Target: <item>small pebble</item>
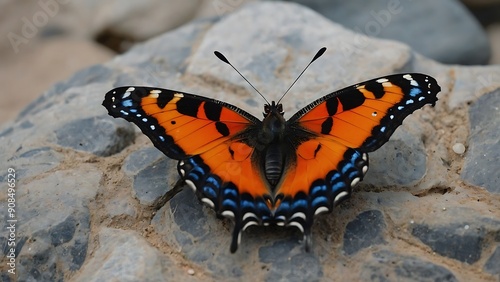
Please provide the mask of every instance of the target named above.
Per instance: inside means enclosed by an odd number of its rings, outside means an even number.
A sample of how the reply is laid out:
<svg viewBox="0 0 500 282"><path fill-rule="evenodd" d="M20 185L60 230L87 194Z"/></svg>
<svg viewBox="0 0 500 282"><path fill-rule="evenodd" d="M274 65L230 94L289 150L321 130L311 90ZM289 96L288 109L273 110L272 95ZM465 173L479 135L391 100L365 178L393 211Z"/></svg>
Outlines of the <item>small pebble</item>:
<svg viewBox="0 0 500 282"><path fill-rule="evenodd" d="M452 148L455 153L459 154L463 154L465 152L465 148L464 144L460 143L455 143Z"/></svg>
<svg viewBox="0 0 500 282"><path fill-rule="evenodd" d="M187 272L189 275L194 275L195 273L196 272L192 269L188 269Z"/></svg>

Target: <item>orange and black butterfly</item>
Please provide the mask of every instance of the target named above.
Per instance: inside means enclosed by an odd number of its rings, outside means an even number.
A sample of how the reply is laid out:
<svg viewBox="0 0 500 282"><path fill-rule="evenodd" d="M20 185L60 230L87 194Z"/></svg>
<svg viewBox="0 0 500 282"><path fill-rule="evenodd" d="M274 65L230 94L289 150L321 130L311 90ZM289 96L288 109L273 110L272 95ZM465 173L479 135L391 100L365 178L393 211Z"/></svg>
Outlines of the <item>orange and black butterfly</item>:
<svg viewBox="0 0 500 282"><path fill-rule="evenodd" d="M272 102L264 105L264 119L260 120L236 106L220 101L178 91L158 88L129 86L116 88L108 92L103 103L111 116L123 118L137 125L151 140L156 147L170 158L178 160L178 169L181 179L176 185L177 189L185 184L193 188L200 199L214 209L217 214L234 220L233 240L230 247L231 253L236 251L240 240L241 232L251 225L262 225L295 226L304 234L306 250L310 249L311 239L310 235L314 216L324 212L330 212L334 206L350 195L352 187L362 180L368 169L368 153L380 148L408 115L427 104L435 104L440 87L434 78L424 74L409 73L392 75L363 82L329 94L309 104L286 121L281 103ZM311 62L318 58L326 49L322 48ZM225 62L230 63L217 51L217 56Z"/></svg>

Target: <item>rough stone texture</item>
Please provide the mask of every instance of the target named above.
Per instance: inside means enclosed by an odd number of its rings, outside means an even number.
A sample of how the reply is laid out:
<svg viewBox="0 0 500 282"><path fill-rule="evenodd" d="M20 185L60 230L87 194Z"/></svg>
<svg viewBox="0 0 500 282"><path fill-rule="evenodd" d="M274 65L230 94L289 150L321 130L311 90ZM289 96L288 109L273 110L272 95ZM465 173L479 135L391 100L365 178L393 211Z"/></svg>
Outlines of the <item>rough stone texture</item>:
<svg viewBox="0 0 500 282"><path fill-rule="evenodd" d="M412 230L412 234L420 239L424 243L430 247L438 254L452 258L471 264L480 259L484 235L480 230L470 230L469 225L459 226L447 226L433 227L425 225L415 225Z"/></svg>
<svg viewBox="0 0 500 282"><path fill-rule="evenodd" d="M61 146L92 153L101 156L108 156L122 150L131 144L135 137L135 133L132 126L125 122L115 122L99 117L93 117L80 120L76 120L69 123L65 124L60 128L55 131L57 140L56 143ZM103 140L95 140L97 138ZM99 131L95 132L97 128ZM111 140L113 142L106 142Z"/></svg>
<svg viewBox="0 0 500 282"><path fill-rule="evenodd" d="M384 239L383 233L386 227L385 221L381 212L377 210L371 210L360 213L353 221L348 223L345 229L344 236L343 250L348 255L354 254L361 250L378 244L382 244L386 243Z"/></svg>
<svg viewBox="0 0 500 282"><path fill-rule="evenodd" d="M368 1L358 0L350 1L334 0L290 0L309 7L320 13L335 22L339 23L352 30L370 36L395 40L406 43L419 53L440 62L450 64L462 64L471 65L488 63L491 53L487 35L475 18L459 1L451 0L436 1L430 0L416 1L384 0Z"/></svg>
<svg viewBox="0 0 500 282"><path fill-rule="evenodd" d="M88 208L90 199L94 199L102 173L89 165L83 165L77 170L61 170L50 174L46 174L43 178L29 182L21 180L17 186L26 188L19 188L16 197L18 205L16 210L19 224L17 230L18 245L16 251L18 251L18 277L19 281L28 280L61 280L65 273L73 272L79 269L85 261L89 242L90 230L90 212ZM0 205L2 212L7 210L6 202L2 201ZM8 213L2 213L2 221L6 222Z"/></svg>
<svg viewBox="0 0 500 282"><path fill-rule="evenodd" d="M497 246L494 252L490 257L485 264L484 268L485 270L486 271L493 274L497 274L500 279L500 246Z"/></svg>
<svg viewBox="0 0 500 282"><path fill-rule="evenodd" d="M426 164L427 158L423 142L420 138L414 138L416 136L404 130L398 130L391 138L391 140L381 148L370 155L370 169L368 172L364 183L379 186L387 186L392 184L405 185L410 185L420 180L424 177L426 170Z"/></svg>
<svg viewBox="0 0 500 282"><path fill-rule="evenodd" d="M500 166L499 162L500 158L500 119L497 117L500 116L500 89L479 98L469 109L470 124L469 149L466 155L466 159L463 170L461 175L463 179L475 185L486 188L489 192L500 194L500 175L499 170Z"/></svg>
<svg viewBox="0 0 500 282"><path fill-rule="evenodd" d="M498 119L491 95L500 89L500 66L472 67L444 66L416 54L407 45L357 35L305 8L291 3L257 3L222 18L195 22L143 44L108 63L81 71L50 89L23 111L19 117L0 128L1 192L6 190L7 167L14 167L18 173L16 198L18 206L17 267L19 280L67 280L92 281L113 279L140 281L170 279L177 281L238 280L277 280L490 281L498 278L495 261L500 239L500 196L474 182L467 183L460 177L476 146L498 142L497 129ZM133 126L107 116L101 105L104 93L118 85L152 85L219 98L261 117L263 101L232 69L212 55L214 50L220 50L271 100L280 96L321 46L329 47L324 56L312 65L283 101L287 118L314 99L340 88L371 78L397 72L425 72L436 78L443 89L435 108L426 107L407 118L394 137L379 153L370 154L371 171L348 199L329 214L318 216L313 227L313 247L310 253L304 252L301 235L295 228L251 227L243 233L241 246L236 254L228 253L233 222L218 219L211 209L202 205L191 190L184 190L157 211L152 206L178 179L175 162L167 159ZM5 226L7 194L0 194L1 219ZM0 263L1 279L15 281L15 277L6 274L7 266L3 257ZM452 147L457 141L466 145L465 158L453 152ZM488 122L474 122L474 113L488 113ZM7 234L3 225L0 235L0 244L5 251ZM486 163L478 162L470 171L484 171ZM485 133L472 138L475 131L469 120ZM471 111L468 102L479 108Z"/></svg>
<svg viewBox="0 0 500 282"><path fill-rule="evenodd" d="M88 262L74 281L126 281L133 280L137 277L145 277L144 281L163 281L166 279L170 281L185 281L194 280L185 273L182 275L177 271L172 271L171 269L178 266L169 258L152 246L141 236L135 232L110 228L105 228L99 232L98 236L101 247L97 249L93 258L88 260Z"/></svg>
<svg viewBox="0 0 500 282"><path fill-rule="evenodd" d="M134 186L134 196L139 200L141 204L147 205L151 205L169 189L173 185L172 180L176 179L178 174L176 168L177 162L169 159L164 156L163 153L155 148L151 147L136 151L129 155L125 161L123 168L125 173L134 177L133 188Z"/></svg>
<svg viewBox="0 0 500 282"><path fill-rule="evenodd" d="M459 281L454 274L444 267L421 259L420 258L396 254L389 251L380 251L378 252L374 252L368 262L362 268L360 275L361 280L366 281L450 281Z"/></svg>

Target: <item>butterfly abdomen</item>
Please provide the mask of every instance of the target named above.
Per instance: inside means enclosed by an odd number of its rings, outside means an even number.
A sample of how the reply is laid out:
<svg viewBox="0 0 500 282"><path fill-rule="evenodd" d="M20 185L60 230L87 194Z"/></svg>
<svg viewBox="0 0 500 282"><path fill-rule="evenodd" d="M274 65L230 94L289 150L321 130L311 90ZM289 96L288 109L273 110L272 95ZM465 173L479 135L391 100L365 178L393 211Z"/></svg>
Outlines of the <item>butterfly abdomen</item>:
<svg viewBox="0 0 500 282"><path fill-rule="evenodd" d="M266 178L271 185L275 187L279 181L281 177L283 172L284 158L283 152L280 145L275 143L268 147L266 151L264 165L264 170Z"/></svg>

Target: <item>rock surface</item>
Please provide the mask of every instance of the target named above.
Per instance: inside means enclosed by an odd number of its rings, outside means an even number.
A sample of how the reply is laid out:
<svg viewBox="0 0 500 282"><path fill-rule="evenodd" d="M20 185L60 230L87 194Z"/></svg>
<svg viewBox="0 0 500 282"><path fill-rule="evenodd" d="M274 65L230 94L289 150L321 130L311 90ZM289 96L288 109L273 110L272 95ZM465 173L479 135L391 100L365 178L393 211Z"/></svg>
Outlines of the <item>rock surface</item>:
<svg viewBox="0 0 500 282"><path fill-rule="evenodd" d="M400 41L406 43L419 53L442 63L471 65L488 63L491 53L488 38L484 30L470 12L458 0L445 0L441 1L425 0L420 1L396 0L382 0L368 1L358 0L350 1L334 0L290 0L292 2L300 3L313 9L335 22L339 23L352 30L369 36Z"/></svg>
<svg viewBox="0 0 500 282"><path fill-rule="evenodd" d="M492 281L499 278L496 263L500 241L500 194L486 182L469 181L464 170L487 179L488 165L498 168L498 163L480 162L466 169L467 164L487 149L498 151L498 130L488 124L497 124L500 116L494 105L500 89L500 67L472 67L444 66L416 54L407 45L357 35L303 7L287 3L258 3L219 19L198 21L154 39L107 63L78 72L66 81L59 83L25 109L20 116L0 129L0 158L7 161L2 163L0 191L7 191L8 167L16 169L17 237L17 271L19 280L66 280L91 281L112 279L197 281L216 280L341 280ZM314 99L340 88L371 78L397 72L425 72L436 78L443 89L435 108L426 107L407 118L392 140L371 156L371 171L350 197L330 214L317 217L313 230L313 250L309 253L304 252L299 231L290 228L266 227L249 228L243 235L242 244L236 254L229 254L232 221L217 219L214 212L201 204L190 190L182 191L157 211L155 206L160 197L170 189L177 179L175 162L167 159L134 126L108 116L101 105L104 93L117 85L153 85L218 98L260 116L263 102L233 70L213 56L213 50L221 50L268 99L277 99L321 46L329 48L323 57L312 65L284 100L287 117ZM7 194L0 195L1 220L7 224ZM453 153L452 145L458 142L465 144L467 149L464 155ZM0 242L5 251L9 234L2 228ZM478 113L486 114L487 124L474 116ZM11 274L1 274L4 281L15 280ZM4 257L0 269L5 273L8 268Z"/></svg>

